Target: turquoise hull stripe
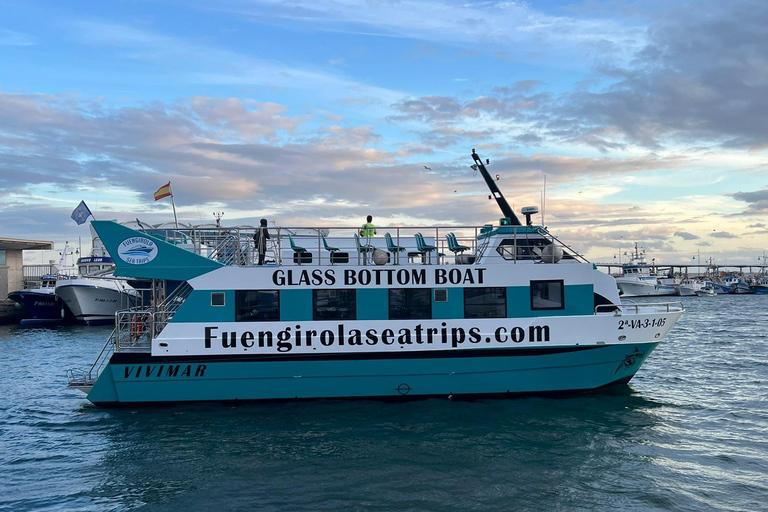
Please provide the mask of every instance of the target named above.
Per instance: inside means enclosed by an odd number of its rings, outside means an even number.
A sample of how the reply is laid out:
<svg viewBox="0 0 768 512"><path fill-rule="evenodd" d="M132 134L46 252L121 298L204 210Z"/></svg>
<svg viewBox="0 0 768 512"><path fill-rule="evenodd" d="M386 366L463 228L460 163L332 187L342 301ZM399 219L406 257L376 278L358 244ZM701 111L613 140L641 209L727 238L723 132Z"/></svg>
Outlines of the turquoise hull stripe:
<svg viewBox="0 0 768 512"><path fill-rule="evenodd" d="M565 308L558 310L531 310L530 287L507 287L507 318L567 316L575 316L592 315L594 311L594 290L592 285L566 285L564 289L564 296Z"/></svg>
<svg viewBox="0 0 768 512"><path fill-rule="evenodd" d="M604 346L592 350L524 356L437 358L339 361L236 362L109 364L102 373L88 396L89 400L97 404L123 403L328 398L339 397L382 397L514 393L530 393L595 389L614 382L631 378L658 343Z"/></svg>
<svg viewBox="0 0 768 512"><path fill-rule="evenodd" d="M432 313L433 319L464 319L464 288L446 288L447 292L447 302L434 302L434 288L432 292Z"/></svg>
<svg viewBox="0 0 768 512"><path fill-rule="evenodd" d="M389 292L388 288L370 289L361 288L357 290L356 297L356 304L357 320L369 320L388 319L389 315Z"/></svg>
<svg viewBox="0 0 768 512"><path fill-rule="evenodd" d="M279 291L280 301L280 321L305 321L312 320L313 316L312 299L312 289L285 289Z"/></svg>
<svg viewBox="0 0 768 512"><path fill-rule="evenodd" d="M203 317L205 322L235 322L235 292L232 290L195 290L186 298L184 302L171 319L172 323L200 322ZM225 293L225 302L224 306L211 306L211 293Z"/></svg>
<svg viewBox="0 0 768 512"><path fill-rule="evenodd" d="M592 315L594 307L593 290L592 285L570 285L565 287L565 308L561 310L531 310L530 288L526 286L516 287L507 287L507 318L518 318ZM172 322L208 323L212 321L234 321L235 311L234 291L219 290L226 294L224 307L211 306L210 293L218 290L196 290L189 297L174 316ZM312 289L286 289L280 291L280 321L309 321L313 320ZM388 289L357 289L357 320L389 320L389 302ZM448 302L434 302L434 290L432 297L432 319L464 319L464 290L460 288L447 288Z"/></svg>

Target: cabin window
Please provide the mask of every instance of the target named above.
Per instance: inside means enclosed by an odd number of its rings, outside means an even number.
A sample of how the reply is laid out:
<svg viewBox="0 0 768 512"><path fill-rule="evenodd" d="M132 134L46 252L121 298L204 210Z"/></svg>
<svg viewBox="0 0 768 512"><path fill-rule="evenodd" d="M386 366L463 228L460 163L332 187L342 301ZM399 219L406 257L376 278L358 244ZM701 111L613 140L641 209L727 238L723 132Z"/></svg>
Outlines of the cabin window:
<svg viewBox="0 0 768 512"><path fill-rule="evenodd" d="M238 290L236 293L236 321L279 321L280 317L279 291L275 290Z"/></svg>
<svg viewBox="0 0 768 512"><path fill-rule="evenodd" d="M540 238L531 239L525 238L518 238L516 239L508 239L502 240L497 248L497 252L506 260L538 260L544 247L551 244L547 240Z"/></svg>
<svg viewBox="0 0 768 512"><path fill-rule="evenodd" d="M550 280L548 281L531 281L530 285L531 295L531 310L553 310L564 309L564 280Z"/></svg>
<svg viewBox="0 0 768 512"><path fill-rule="evenodd" d="M481 288L464 288L464 318L505 318L507 309L506 306L506 288L502 287L485 287Z"/></svg>
<svg viewBox="0 0 768 512"><path fill-rule="evenodd" d="M356 320L356 290L352 289L329 289L327 290L313 290L313 320Z"/></svg>
<svg viewBox="0 0 768 512"><path fill-rule="evenodd" d="M223 292L212 292L211 295L211 306L219 307L224 306L225 306L225 293Z"/></svg>
<svg viewBox="0 0 768 512"><path fill-rule="evenodd" d="M389 319L393 320L416 319L432 319L431 289L389 289Z"/></svg>
<svg viewBox="0 0 768 512"><path fill-rule="evenodd" d="M437 303L443 303L448 302L448 290L446 289L435 289L434 292L434 301Z"/></svg>

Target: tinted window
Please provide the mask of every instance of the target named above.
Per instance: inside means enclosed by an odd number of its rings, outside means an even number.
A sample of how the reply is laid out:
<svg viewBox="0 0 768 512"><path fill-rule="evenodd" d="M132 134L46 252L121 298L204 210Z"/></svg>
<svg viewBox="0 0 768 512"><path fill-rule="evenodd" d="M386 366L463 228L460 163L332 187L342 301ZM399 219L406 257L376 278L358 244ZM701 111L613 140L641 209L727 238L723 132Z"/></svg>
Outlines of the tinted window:
<svg viewBox="0 0 768 512"><path fill-rule="evenodd" d="M506 288L502 287L491 287L487 288L465 288L464 293L465 318L502 318L506 317Z"/></svg>
<svg viewBox="0 0 768 512"><path fill-rule="evenodd" d="M551 281L531 281L531 310L556 309L564 309L564 282L561 280L555 280Z"/></svg>
<svg viewBox="0 0 768 512"><path fill-rule="evenodd" d="M431 296L431 289L389 289L389 319L432 319Z"/></svg>
<svg viewBox="0 0 768 512"><path fill-rule="evenodd" d="M356 290L313 290L313 320L356 320Z"/></svg>
<svg viewBox="0 0 768 512"><path fill-rule="evenodd" d="M238 290L236 293L236 321L279 321L280 317L279 312L279 292L275 290Z"/></svg>

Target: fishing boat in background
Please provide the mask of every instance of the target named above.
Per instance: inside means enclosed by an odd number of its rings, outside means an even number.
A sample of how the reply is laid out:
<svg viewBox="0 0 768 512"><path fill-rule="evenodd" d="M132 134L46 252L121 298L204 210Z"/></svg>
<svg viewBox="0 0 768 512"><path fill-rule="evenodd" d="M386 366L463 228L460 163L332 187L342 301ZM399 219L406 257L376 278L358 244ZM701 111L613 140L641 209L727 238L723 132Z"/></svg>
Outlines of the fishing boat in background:
<svg viewBox="0 0 768 512"><path fill-rule="evenodd" d="M79 258L76 264L78 271L77 276L64 280L58 280L55 285L55 294L64 302L76 321L88 325L109 324L115 322L115 313L119 310L128 309L140 305L142 297L139 291L133 288L125 279L117 278L112 274L115 264L91 226L92 236L92 248L90 256ZM142 250L137 250L137 254L143 254Z"/></svg>
<svg viewBox="0 0 768 512"><path fill-rule="evenodd" d="M87 399L99 406L131 406L154 403L352 398L406 399L432 397L453 398L584 391L628 382L685 311L681 303L621 304L615 280L542 227L531 223L537 207L524 208L525 224L521 223L474 150L472 169L480 172L502 212L500 223L469 227L378 227L379 237L361 244L356 227L312 228L314 239L288 240L293 259L281 257L283 247L278 248L276 263L254 266L253 247L238 243L229 246L226 259L207 257L111 221L91 222L116 262L115 276L148 279L156 283L174 279L183 283L162 300L155 296L149 305L118 312L116 327L89 371L68 371L69 386L87 393ZM254 230L231 228L233 240L250 240ZM274 240L282 244L293 228L274 227ZM327 244L325 233L344 243ZM138 245L149 249L139 256L133 253Z"/></svg>
<svg viewBox="0 0 768 512"><path fill-rule="evenodd" d="M61 323L68 315L63 302L55 293L55 288L57 281L67 279L67 276L59 276L55 274L48 274L41 277L40 285L34 288L15 291L8 295L8 299L15 301L22 310L21 325L52 324Z"/></svg>
<svg viewBox="0 0 768 512"><path fill-rule="evenodd" d="M51 267L53 273L41 276L40 281L31 287L9 293L7 298L17 303L22 310L20 324L25 325L57 324L70 320L72 316L69 310L55 292L56 283L68 280L74 275L76 266L67 265L67 256L71 255L68 243L66 243L59 262L55 264L51 260Z"/></svg>
<svg viewBox="0 0 768 512"><path fill-rule="evenodd" d="M704 288L707 284L707 282L702 280L690 278L685 278L680 281L676 288L677 295L682 296L694 296L698 295L698 291Z"/></svg>
<svg viewBox="0 0 768 512"><path fill-rule="evenodd" d="M722 278L721 282L723 286L727 288L727 293L734 294L749 294L753 293L750 288L750 284L739 275L730 275Z"/></svg>
<svg viewBox="0 0 768 512"><path fill-rule="evenodd" d="M667 296L677 295L678 294L674 279L666 276L660 276L656 273L655 269L648 264L645 258L646 254L644 250L640 251L637 243L635 243L634 253L630 254L630 261L622 266L622 275L615 278L621 297Z"/></svg>
<svg viewBox="0 0 768 512"><path fill-rule="evenodd" d="M754 284L750 285L750 289L752 293L757 294L768 294L768 277L762 277Z"/></svg>
<svg viewBox="0 0 768 512"><path fill-rule="evenodd" d="M702 297L713 296L717 296L717 289L713 282L707 282L704 286L700 288L695 291L696 296Z"/></svg>

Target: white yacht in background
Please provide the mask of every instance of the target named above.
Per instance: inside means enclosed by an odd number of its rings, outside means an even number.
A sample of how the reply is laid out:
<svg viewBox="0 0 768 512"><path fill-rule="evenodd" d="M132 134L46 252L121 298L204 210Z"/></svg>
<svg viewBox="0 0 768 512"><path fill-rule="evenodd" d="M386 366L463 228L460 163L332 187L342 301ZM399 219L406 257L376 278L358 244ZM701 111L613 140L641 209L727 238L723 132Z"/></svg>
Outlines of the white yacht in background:
<svg viewBox="0 0 768 512"><path fill-rule="evenodd" d="M630 255L630 259L628 263L622 266L622 275L616 278L616 282L622 297L658 296L677 295L677 288L665 277L659 277L645 259L645 251L639 251L637 242L635 248L634 253Z"/></svg>
<svg viewBox="0 0 768 512"><path fill-rule="evenodd" d="M79 258L77 262L78 274L76 278L56 281L55 293L64 303L77 321L89 325L114 323L116 311L138 306L141 302L141 294L123 279L115 278L112 274L114 262L93 230L93 247L90 257Z"/></svg>

